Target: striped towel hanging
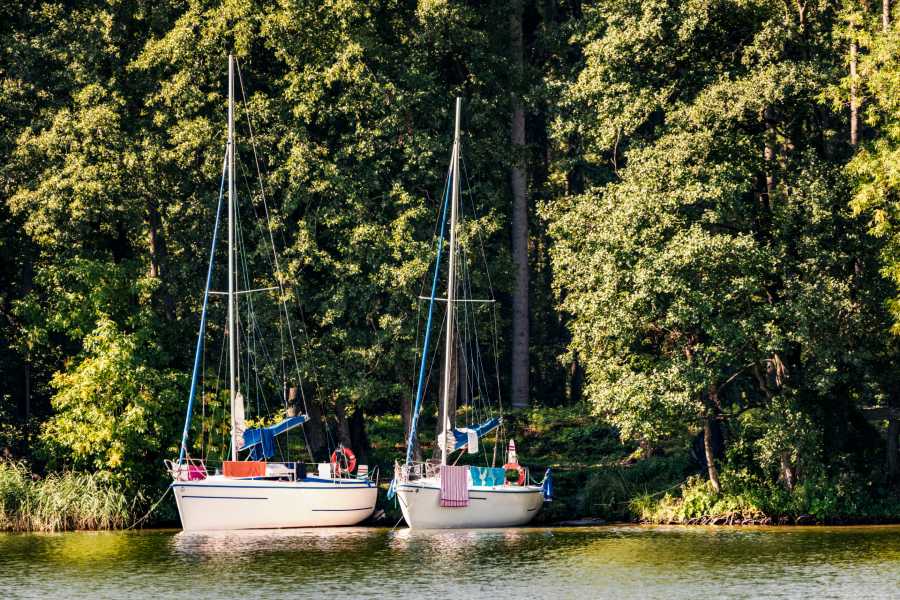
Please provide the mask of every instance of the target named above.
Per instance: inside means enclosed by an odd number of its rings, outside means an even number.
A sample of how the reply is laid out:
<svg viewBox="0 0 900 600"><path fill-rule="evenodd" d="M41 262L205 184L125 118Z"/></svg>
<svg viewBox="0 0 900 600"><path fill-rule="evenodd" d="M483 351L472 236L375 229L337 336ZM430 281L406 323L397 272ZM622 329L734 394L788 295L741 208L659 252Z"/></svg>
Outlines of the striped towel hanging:
<svg viewBox="0 0 900 600"><path fill-rule="evenodd" d="M440 507L464 507L468 506L468 484L467 482L468 466L442 466L440 472Z"/></svg>

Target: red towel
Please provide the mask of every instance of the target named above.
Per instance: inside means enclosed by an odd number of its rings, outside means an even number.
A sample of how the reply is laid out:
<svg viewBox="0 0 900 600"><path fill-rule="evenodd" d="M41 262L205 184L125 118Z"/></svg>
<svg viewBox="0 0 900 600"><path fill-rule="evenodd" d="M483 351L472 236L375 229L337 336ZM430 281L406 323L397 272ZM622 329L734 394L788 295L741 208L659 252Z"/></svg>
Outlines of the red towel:
<svg viewBox="0 0 900 600"><path fill-rule="evenodd" d="M467 479L469 470L467 466L442 466L440 470L440 478L441 482L440 493L440 507L466 507L468 504L468 488Z"/></svg>
<svg viewBox="0 0 900 600"><path fill-rule="evenodd" d="M265 477L265 461L223 461L223 473L225 477L241 478L258 477Z"/></svg>

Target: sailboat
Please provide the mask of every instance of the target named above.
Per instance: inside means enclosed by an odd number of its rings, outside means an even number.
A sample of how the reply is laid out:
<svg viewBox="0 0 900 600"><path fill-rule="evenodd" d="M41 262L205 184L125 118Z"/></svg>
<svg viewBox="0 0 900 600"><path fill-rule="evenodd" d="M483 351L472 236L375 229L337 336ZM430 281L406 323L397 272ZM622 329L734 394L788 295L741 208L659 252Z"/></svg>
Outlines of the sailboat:
<svg viewBox="0 0 900 600"><path fill-rule="evenodd" d="M235 127L234 116L236 59L228 57L228 127L227 142L204 296L190 392L178 459L165 461L183 529L187 531L357 525L373 513L377 496L377 475L362 465L358 467L350 449L338 447L331 456L331 462L317 464L314 474L308 474L305 462L271 461L279 447L279 438L308 421L308 414L284 414L279 422L269 425L264 421L255 427L246 427L244 392L264 390L260 370L250 370L251 359L239 361L240 335L243 328L251 340L245 344L248 358L261 331L256 323L248 324L253 315L252 296L275 291L280 295L279 317L287 321L287 334L292 335L280 272L274 273L277 285L256 289L250 287L245 265L243 270L245 289L238 289L237 249L242 242L235 177ZM200 376L210 294L219 294L227 300L228 394L230 409L230 452L219 469L203 458L193 458L188 455L190 426ZM227 229L228 279L227 292L211 292L218 232L227 174ZM278 271L278 259L269 229L274 270ZM249 315L242 325L239 300L243 301ZM284 382L285 403L290 397Z"/></svg>
<svg viewBox="0 0 900 600"><path fill-rule="evenodd" d="M532 483L528 469L518 463L514 441L510 440L506 463L501 467L495 466L503 415L492 414L486 386L480 385L484 374L477 333L468 334L474 327L475 319L470 307L479 302L494 302L471 298L471 284L467 280L468 266L458 240L461 217L460 202L460 126L462 99L456 99L454 134L451 161L440 219L436 255L423 344L405 462L397 463L388 496L397 498L404 518L410 528L427 529L505 527L523 525L531 521L552 494L552 478L548 469L540 483ZM443 323L444 345L439 417L442 429L438 434L441 460L413 461L417 426L426 385L430 342L435 306L440 302L447 306ZM458 466L463 450L468 454L479 454L480 439L492 433L497 434L490 466ZM449 248L446 298L436 297L449 207ZM454 426L456 397L462 392L466 426ZM451 465L450 460L454 453L459 453ZM460 384L460 376L465 377L465 385Z"/></svg>

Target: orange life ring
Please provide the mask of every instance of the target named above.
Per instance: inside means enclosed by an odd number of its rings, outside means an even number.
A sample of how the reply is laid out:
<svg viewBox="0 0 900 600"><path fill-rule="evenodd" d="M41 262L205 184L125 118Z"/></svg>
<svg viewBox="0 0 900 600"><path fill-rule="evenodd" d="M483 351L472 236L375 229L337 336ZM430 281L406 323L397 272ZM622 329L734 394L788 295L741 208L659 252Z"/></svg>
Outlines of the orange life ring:
<svg viewBox="0 0 900 600"><path fill-rule="evenodd" d="M518 481L514 484L510 484L507 480L506 485L516 485L520 486L524 485L526 478L526 472L524 468L520 464L516 463L508 463L503 465L503 469L506 471L511 470L518 470Z"/></svg>
<svg viewBox="0 0 900 600"><path fill-rule="evenodd" d="M357 460L351 449L341 446L331 454L331 464L335 467L334 469L338 474L343 473L350 473L356 468ZM338 456L339 451L347 461L347 468L345 469L339 461Z"/></svg>

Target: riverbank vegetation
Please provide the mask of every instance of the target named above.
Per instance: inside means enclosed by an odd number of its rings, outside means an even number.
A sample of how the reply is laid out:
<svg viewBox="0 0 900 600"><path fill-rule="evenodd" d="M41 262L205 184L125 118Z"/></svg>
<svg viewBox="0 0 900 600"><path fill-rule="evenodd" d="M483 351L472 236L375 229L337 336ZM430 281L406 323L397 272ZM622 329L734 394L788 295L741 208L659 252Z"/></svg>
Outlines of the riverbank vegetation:
<svg viewBox="0 0 900 600"><path fill-rule="evenodd" d="M455 96L466 99L464 153L499 311L498 370L508 425L526 463L557 469L557 499L543 514L548 521L584 516L659 522L899 519L900 357L900 209L900 2L713 0L468 2L441 0L357 2L218 0L4 3L0 10L0 436L5 528L119 527L157 498L167 483L161 460L174 457L186 402L225 134L225 58L236 54L248 96L237 119L252 118L294 321L300 331L299 380L285 381L308 399L303 456L322 461L339 442L389 474L407 432L421 313L417 298L427 272ZM212 389L201 394L190 437L194 456L218 453L228 444L223 398ZM250 230L244 242L251 259L269 238ZM216 379L217 353L203 364L204 382ZM420 431L425 444L437 425L429 411ZM254 208L262 200L241 186Z"/></svg>
<svg viewBox="0 0 900 600"><path fill-rule="evenodd" d="M133 521L133 506L140 503L140 498L127 498L123 488L103 478L101 474L68 471L60 473L50 473L42 478L35 476L24 464L8 461L0 461L0 530L15 531L39 531L44 532L91 529L115 529L125 527Z"/></svg>

